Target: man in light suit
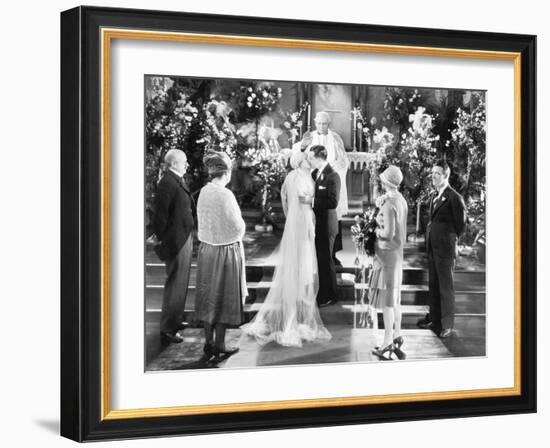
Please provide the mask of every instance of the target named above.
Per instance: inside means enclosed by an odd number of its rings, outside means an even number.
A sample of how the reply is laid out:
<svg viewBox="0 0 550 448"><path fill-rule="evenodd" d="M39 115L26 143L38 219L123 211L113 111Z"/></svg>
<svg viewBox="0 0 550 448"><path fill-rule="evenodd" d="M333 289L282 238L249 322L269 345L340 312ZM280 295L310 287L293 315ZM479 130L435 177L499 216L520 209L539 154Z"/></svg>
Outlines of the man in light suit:
<svg viewBox="0 0 550 448"><path fill-rule="evenodd" d="M449 185L450 166L444 161L435 164L432 169L432 181L435 191L430 199L430 219L427 227L426 238L426 244L429 268L429 297L430 305L429 314L418 322L419 328L428 328L435 332L440 338L446 338L451 335L454 327L455 297L453 273L457 254L457 241L465 227L465 205L462 196Z"/></svg>
<svg viewBox="0 0 550 448"><path fill-rule="evenodd" d="M184 312L190 273L193 244L192 230L194 226L193 207L193 200L183 178L188 166L186 155L182 150L170 149L165 156L165 163L168 168L157 186L155 202L154 228L159 244L154 248L160 259L166 263L166 279L164 288L160 327L161 340L165 343L179 343L184 340L178 332L186 326L182 321Z"/></svg>

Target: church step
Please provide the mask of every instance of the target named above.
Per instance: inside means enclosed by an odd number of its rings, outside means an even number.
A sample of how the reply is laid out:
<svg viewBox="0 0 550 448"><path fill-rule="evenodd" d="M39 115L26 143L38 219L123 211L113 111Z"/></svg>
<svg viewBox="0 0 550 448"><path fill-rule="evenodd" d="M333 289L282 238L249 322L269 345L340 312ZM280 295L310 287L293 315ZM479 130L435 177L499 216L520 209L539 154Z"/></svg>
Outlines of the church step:
<svg viewBox="0 0 550 448"><path fill-rule="evenodd" d="M475 292L471 291L467 292L457 291L455 294L455 307L456 313L465 314L484 314L486 310L485 292ZM428 292L427 288L419 288L412 285L403 285L401 302L403 306L409 306L416 307L428 305ZM249 294L246 305L252 310L262 305L264 301L271 284L268 282L252 282L248 284ZM146 312L152 312L155 310L160 310L162 302L163 286L148 286L146 289ZM339 288L340 298L338 305L351 310L355 302L355 297L353 292L353 288L344 287ZM186 302L186 310L193 311L195 303L195 285L190 285L188 291ZM359 294L356 301L360 301Z"/></svg>
<svg viewBox="0 0 550 448"><path fill-rule="evenodd" d="M355 321L356 325L359 326L359 312L362 309L353 305L337 304L321 309L322 320L326 326L337 324L353 326ZM406 329L418 329L417 325L417 321L426 315L430 307L426 306L401 305L402 317L401 328ZM478 313L465 313L455 312L455 321L467 322L472 321L485 321L485 315ZM244 307L245 321L248 322L256 315L262 304L251 304ZM377 310L377 324L379 329L383 329L384 327L382 310ZM356 311L354 314L354 307Z"/></svg>
<svg viewBox="0 0 550 448"><path fill-rule="evenodd" d="M460 270L454 272L455 286L456 289L465 290L479 290L485 288L485 271L476 271ZM247 280L255 282L263 280L270 280L274 271L274 265L258 265L250 264L246 266ZM161 285L164 283L166 276L164 263L149 263L146 267L146 283L152 285ZM427 285L428 281L428 273L425 269L409 268L403 269L403 283L413 285ZM356 275L357 271L355 267L337 267L338 275L347 274ZM196 262L193 262L190 277L190 283L193 284L196 278Z"/></svg>

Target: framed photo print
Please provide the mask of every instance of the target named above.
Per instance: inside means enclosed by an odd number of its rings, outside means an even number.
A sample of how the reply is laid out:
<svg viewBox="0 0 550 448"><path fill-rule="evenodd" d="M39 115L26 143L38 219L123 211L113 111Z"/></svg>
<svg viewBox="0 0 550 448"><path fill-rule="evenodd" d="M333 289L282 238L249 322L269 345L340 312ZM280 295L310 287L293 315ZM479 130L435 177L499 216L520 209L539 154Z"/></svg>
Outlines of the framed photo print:
<svg viewBox="0 0 550 448"><path fill-rule="evenodd" d="M536 412L536 267L535 36L88 7L80 7L61 13L62 328L61 431L65 437L82 441L532 412Z"/></svg>

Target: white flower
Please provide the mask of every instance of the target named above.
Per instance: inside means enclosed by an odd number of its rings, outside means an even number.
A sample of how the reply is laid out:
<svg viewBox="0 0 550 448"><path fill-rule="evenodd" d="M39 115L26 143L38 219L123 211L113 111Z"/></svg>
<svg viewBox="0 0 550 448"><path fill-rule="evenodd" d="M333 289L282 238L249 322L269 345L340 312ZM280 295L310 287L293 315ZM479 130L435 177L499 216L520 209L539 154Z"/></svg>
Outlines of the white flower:
<svg viewBox="0 0 550 448"><path fill-rule="evenodd" d="M248 98L247 96L247 101L250 102L252 102L253 99L250 95Z"/></svg>
<svg viewBox="0 0 550 448"><path fill-rule="evenodd" d="M253 97L251 98L256 98L257 95L254 93L253 92L251 96Z"/></svg>
<svg viewBox="0 0 550 448"><path fill-rule="evenodd" d="M263 97L266 98L268 97L268 92L264 90L262 93Z"/></svg>

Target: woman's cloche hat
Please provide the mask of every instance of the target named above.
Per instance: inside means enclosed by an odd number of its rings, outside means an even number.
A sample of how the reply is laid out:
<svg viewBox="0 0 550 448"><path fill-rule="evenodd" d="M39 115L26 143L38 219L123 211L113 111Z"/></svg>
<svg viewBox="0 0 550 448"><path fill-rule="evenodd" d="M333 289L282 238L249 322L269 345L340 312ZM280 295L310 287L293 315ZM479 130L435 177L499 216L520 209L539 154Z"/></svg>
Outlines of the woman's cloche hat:
<svg viewBox="0 0 550 448"><path fill-rule="evenodd" d="M401 171L398 167L394 165L390 165L389 167L380 174L381 181L392 186L398 188L401 183L403 179L403 175Z"/></svg>

